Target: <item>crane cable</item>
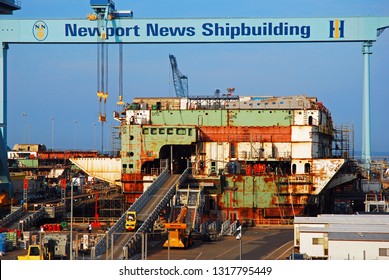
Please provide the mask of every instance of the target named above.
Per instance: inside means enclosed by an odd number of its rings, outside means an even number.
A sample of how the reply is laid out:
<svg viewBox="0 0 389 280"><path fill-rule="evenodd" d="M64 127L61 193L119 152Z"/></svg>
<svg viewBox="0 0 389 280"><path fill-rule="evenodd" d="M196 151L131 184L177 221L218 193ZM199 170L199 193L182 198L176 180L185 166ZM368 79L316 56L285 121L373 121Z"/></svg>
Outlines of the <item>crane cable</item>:
<svg viewBox="0 0 389 280"><path fill-rule="evenodd" d="M120 107L124 106L125 103L123 101L123 45L121 42L119 45L119 99L117 103L120 109Z"/></svg>
<svg viewBox="0 0 389 280"><path fill-rule="evenodd" d="M101 135L101 149L103 153L104 147L104 124L106 121L106 103L108 96L108 45L104 41L106 38L106 27L103 20L98 20L98 27L100 31L100 35L98 40L97 49L97 96L99 100L99 123L100 121L102 126Z"/></svg>

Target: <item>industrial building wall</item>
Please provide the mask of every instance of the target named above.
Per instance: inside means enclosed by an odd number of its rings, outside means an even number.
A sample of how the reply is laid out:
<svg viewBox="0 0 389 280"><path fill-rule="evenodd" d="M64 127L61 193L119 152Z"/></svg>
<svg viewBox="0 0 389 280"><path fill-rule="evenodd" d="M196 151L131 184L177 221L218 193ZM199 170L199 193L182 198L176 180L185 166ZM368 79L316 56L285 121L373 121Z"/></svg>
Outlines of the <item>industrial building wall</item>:
<svg viewBox="0 0 389 280"><path fill-rule="evenodd" d="M322 223L323 224L318 223L314 223L310 224L309 222L311 221L313 217L295 217L294 228L294 246L296 247L300 246L301 242L301 234L305 233L304 232L300 227L315 228L317 227L322 228L326 227L326 224ZM307 220L306 221L298 222L296 222L303 219Z"/></svg>
<svg viewBox="0 0 389 280"><path fill-rule="evenodd" d="M325 233L321 232L300 232L300 253L305 253L309 256L313 258L325 258L326 256L325 247L327 247L325 243L328 242L328 238L326 238Z"/></svg>
<svg viewBox="0 0 389 280"><path fill-rule="evenodd" d="M389 240L383 241L359 241L351 240L353 241L341 240L329 240L328 244L329 248L329 253L328 260L365 260L389 260L389 255L385 256L379 256L380 249L386 249L386 251L389 251Z"/></svg>

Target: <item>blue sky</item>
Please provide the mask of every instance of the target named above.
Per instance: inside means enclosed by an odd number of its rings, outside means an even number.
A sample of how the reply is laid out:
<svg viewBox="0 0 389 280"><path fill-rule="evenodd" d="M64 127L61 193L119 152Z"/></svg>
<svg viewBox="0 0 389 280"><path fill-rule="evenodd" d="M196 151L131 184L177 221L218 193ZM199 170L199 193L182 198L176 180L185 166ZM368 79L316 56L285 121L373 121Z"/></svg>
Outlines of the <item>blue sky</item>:
<svg viewBox="0 0 389 280"><path fill-rule="evenodd" d="M174 96L170 75L169 53L176 55L180 71L189 76L189 92L194 95L213 94L216 88L225 93L227 87L235 87L238 95L272 95L277 96L299 94L315 96L329 108L336 125L354 125L355 149L361 150L361 133L363 60L361 43L323 43L297 44L196 44L124 45L124 101L130 102L134 96ZM96 93L96 45L10 45L8 56L8 144L11 148L14 144L27 142L44 144L50 149L54 143L54 149L100 149L102 137L104 141L104 149L109 149L111 136L108 127L118 125L111 117L113 111L117 110L118 88L118 46L109 45L109 90L110 96L107 102L107 124L103 135L97 118L99 109ZM345 0L339 1L285 0L273 1L251 0L233 1L229 0L197 1L168 0L164 1L136 0L132 1L116 0L116 8L120 10L133 10L135 18L255 17L328 17L363 16L389 16L389 2L385 0ZM373 45L371 60L371 153L389 151L389 131L388 127L389 89L388 67L389 63L389 30L386 30ZM22 2L22 9L5 18L32 18L36 19L59 18L84 18L92 12L88 0L33 0Z"/></svg>

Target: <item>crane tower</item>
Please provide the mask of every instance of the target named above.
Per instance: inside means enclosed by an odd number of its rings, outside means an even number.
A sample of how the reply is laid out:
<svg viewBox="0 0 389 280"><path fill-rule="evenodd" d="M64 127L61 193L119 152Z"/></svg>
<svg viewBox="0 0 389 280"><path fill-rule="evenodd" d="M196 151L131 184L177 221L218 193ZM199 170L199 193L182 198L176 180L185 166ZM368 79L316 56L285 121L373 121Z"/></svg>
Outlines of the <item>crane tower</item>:
<svg viewBox="0 0 389 280"><path fill-rule="evenodd" d="M97 25L100 32L97 42L97 95L99 102L99 115L98 115L102 130L101 145L101 151L104 151L104 124L106 121L106 105L109 94L108 93L108 41L107 28L108 22L115 19L132 18L134 13L131 10L121 11L116 10L115 3L111 0L90 0L91 6L94 11L94 14L89 14L87 18L91 21L97 21ZM123 46L121 43L119 46L119 101L116 103L120 106L124 106L123 97L122 76Z"/></svg>
<svg viewBox="0 0 389 280"><path fill-rule="evenodd" d="M177 62L175 56L170 54L169 53L169 57L172 71L174 87L175 91L177 97L188 97L188 78L187 76L182 74L178 68Z"/></svg>

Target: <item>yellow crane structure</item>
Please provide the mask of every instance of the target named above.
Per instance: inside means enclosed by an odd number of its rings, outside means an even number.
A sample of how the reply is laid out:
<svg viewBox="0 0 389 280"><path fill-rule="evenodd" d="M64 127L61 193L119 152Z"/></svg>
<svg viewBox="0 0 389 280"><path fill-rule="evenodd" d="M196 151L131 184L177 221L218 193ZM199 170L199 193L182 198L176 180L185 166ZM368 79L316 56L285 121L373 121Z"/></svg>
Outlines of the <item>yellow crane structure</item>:
<svg viewBox="0 0 389 280"><path fill-rule="evenodd" d="M168 234L168 238L163 246L165 247L188 248L192 246L193 242L191 229L187 229L187 225L184 220L188 212L188 208L185 204L181 209L179 214L174 222L170 223L164 223L165 228L169 231Z"/></svg>

